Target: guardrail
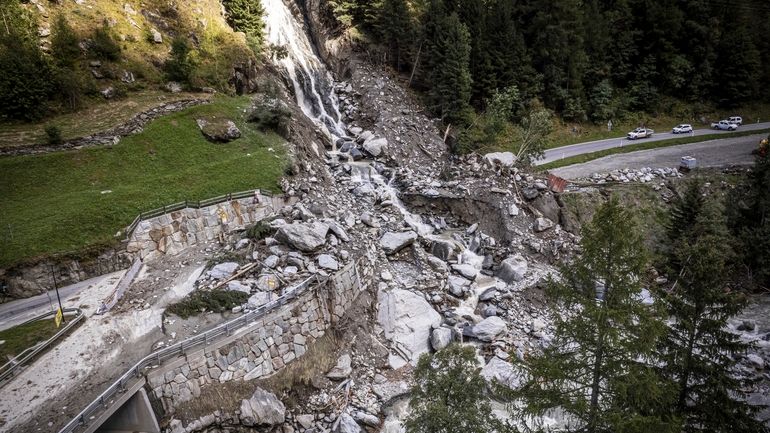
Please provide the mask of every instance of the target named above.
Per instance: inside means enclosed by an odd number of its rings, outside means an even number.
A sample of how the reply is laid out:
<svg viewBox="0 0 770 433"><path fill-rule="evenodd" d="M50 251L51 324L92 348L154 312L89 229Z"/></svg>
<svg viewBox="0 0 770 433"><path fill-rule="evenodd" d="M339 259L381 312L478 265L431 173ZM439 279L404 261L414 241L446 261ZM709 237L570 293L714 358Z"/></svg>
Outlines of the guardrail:
<svg viewBox="0 0 770 433"><path fill-rule="evenodd" d="M124 392L128 389L127 385L133 380L138 380L144 369L160 366L165 361L183 355L190 350L202 346L206 346L223 336L229 336L234 331L238 330L259 319L275 308L282 306L303 293L315 283L319 285L326 282L327 278L321 279L317 275L313 275L292 288L286 290L282 296L233 320L229 321L210 330L155 352L141 359L103 392L74 418L59 431L59 433L72 433L82 426L87 426L89 418L102 409L107 409L109 405L109 400L118 394Z"/></svg>
<svg viewBox="0 0 770 433"><path fill-rule="evenodd" d="M24 365L53 344L59 337L67 332L84 318L83 312L78 308L66 308L62 310L64 316L75 316L74 320L69 320L61 330L41 344L26 349L4 365L0 367L0 386L5 385ZM56 315L56 311L51 311L26 321L16 326L22 326L34 322L47 319L52 318Z"/></svg>
<svg viewBox="0 0 770 433"><path fill-rule="evenodd" d="M269 197L273 196L272 192L257 189L253 190L237 192L197 201L191 201L187 200L145 212L139 214L126 229L125 234L125 239L129 238L140 222L148 219L153 218L172 212L188 208L193 208L197 209L229 201L252 197L260 194Z"/></svg>

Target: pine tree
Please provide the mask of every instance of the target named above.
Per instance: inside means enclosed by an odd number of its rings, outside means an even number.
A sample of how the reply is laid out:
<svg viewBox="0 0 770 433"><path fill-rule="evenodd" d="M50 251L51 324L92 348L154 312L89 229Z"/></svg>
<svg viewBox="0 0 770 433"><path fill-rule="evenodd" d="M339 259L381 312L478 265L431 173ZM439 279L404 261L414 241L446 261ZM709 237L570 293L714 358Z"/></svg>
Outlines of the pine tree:
<svg viewBox="0 0 770 433"><path fill-rule="evenodd" d="M740 103L750 100L759 93L759 85L758 78L761 72L760 55L742 20L736 18L733 23L728 22L731 28L724 32L717 49L716 79L714 83L714 92L718 97L718 103L724 106L735 106ZM734 14L726 14L730 16Z"/></svg>
<svg viewBox="0 0 770 433"><path fill-rule="evenodd" d="M470 48L470 36L466 27L461 23L457 14L452 12L440 25L440 33L435 35L437 39L431 43L433 49L432 54L436 56L435 65L430 72L431 89L429 93L433 109L437 112L446 123L457 125L463 125L467 123L470 115L471 79L469 68Z"/></svg>
<svg viewBox="0 0 770 433"><path fill-rule="evenodd" d="M700 185L697 181L688 185L684 194L677 198L671 214L670 229L678 235L669 241L670 277L674 282L672 288L660 297L672 322L660 348L663 365L661 371L666 378L676 384L676 401L672 408L675 416L682 419L685 432L729 432L742 433L770 431L754 418L758 408L746 404L744 388L749 382L735 376L735 355L745 353L748 347L739 337L726 329L727 320L742 310L746 304L746 298L728 288L730 269L734 256L723 210L713 197L703 198Z"/></svg>
<svg viewBox="0 0 770 433"><path fill-rule="evenodd" d="M389 59L398 71L407 63L411 46L414 40L414 31L410 12L406 0L383 0L379 8L377 24L377 28L382 37L382 40L388 48Z"/></svg>
<svg viewBox="0 0 770 433"><path fill-rule="evenodd" d="M246 36L248 44L255 54L261 53L264 42L264 24L263 17L265 13L264 9L261 4L260 0L223 0L223 5L226 11L227 23L236 31L243 32Z"/></svg>
<svg viewBox="0 0 770 433"><path fill-rule="evenodd" d="M166 74L168 80L188 84L195 66L190 57L190 47L186 39L182 36L176 36L172 42L171 56L166 62L164 66Z"/></svg>
<svg viewBox="0 0 770 433"><path fill-rule="evenodd" d="M621 206L616 198L612 198L598 209L592 221L582 230L582 255L561 268L561 280L549 282L548 294L555 310L565 313L555 315L555 338L542 354L532 356L522 364L528 371L526 385L512 395L524 401L523 418L540 417L557 408L561 408L570 422L569 431L594 432L676 432L676 423L668 419L665 408L670 399L670 388L657 377L651 365L655 344L663 329L663 324L656 318L654 306L643 305L640 299L647 261L642 242L630 213Z"/></svg>
<svg viewBox="0 0 770 433"><path fill-rule="evenodd" d="M406 423L407 430L411 433L485 433L494 432L503 433L509 428L492 414L491 407L485 394L486 382L480 375L475 351L472 347L453 344L433 355L425 354L421 356L414 372L414 383L411 393L410 407L412 411Z"/></svg>

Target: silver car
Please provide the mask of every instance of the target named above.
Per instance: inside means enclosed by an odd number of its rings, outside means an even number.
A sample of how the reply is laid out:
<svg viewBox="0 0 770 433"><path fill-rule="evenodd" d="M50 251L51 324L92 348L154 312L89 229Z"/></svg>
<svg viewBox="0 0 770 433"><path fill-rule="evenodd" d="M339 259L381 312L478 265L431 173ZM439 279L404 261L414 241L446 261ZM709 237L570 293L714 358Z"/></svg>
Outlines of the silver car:
<svg viewBox="0 0 770 433"><path fill-rule="evenodd" d="M689 124L679 124L672 129L672 133L675 134L689 133L693 132L693 127Z"/></svg>

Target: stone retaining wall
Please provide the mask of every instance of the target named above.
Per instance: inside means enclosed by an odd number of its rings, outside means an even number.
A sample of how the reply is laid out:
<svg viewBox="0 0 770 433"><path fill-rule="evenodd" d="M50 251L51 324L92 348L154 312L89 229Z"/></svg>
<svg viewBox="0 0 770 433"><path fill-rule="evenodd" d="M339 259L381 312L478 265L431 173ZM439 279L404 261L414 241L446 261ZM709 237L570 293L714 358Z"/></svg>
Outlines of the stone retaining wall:
<svg viewBox="0 0 770 433"><path fill-rule="evenodd" d="M325 334L345 313L362 291L366 290L373 274L372 255L368 254L356 262L351 262L324 283L310 289L292 302L269 313L264 317L228 337L153 371L147 376L148 390L167 415L173 414L176 406L199 396L203 387L216 382L222 383L239 380L250 380L268 376L304 354L310 345Z"/></svg>
<svg viewBox="0 0 770 433"><path fill-rule="evenodd" d="M297 199L280 196L269 196L258 193L253 197L234 200L200 208L186 208L141 221L128 239L127 253L139 253L144 260L151 259L163 254L175 254L190 246L214 240L221 234L245 228L250 225L274 214L284 206L292 204Z"/></svg>

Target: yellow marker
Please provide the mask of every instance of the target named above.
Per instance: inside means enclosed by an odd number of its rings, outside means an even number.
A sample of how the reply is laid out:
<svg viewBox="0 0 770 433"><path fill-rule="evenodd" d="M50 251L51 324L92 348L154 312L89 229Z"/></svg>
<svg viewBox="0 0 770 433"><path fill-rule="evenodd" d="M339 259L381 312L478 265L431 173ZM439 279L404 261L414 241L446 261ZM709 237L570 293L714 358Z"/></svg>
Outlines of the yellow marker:
<svg viewBox="0 0 770 433"><path fill-rule="evenodd" d="M62 308L58 308L55 317L55 326L58 328L60 325L63 319L63 313L61 309Z"/></svg>

